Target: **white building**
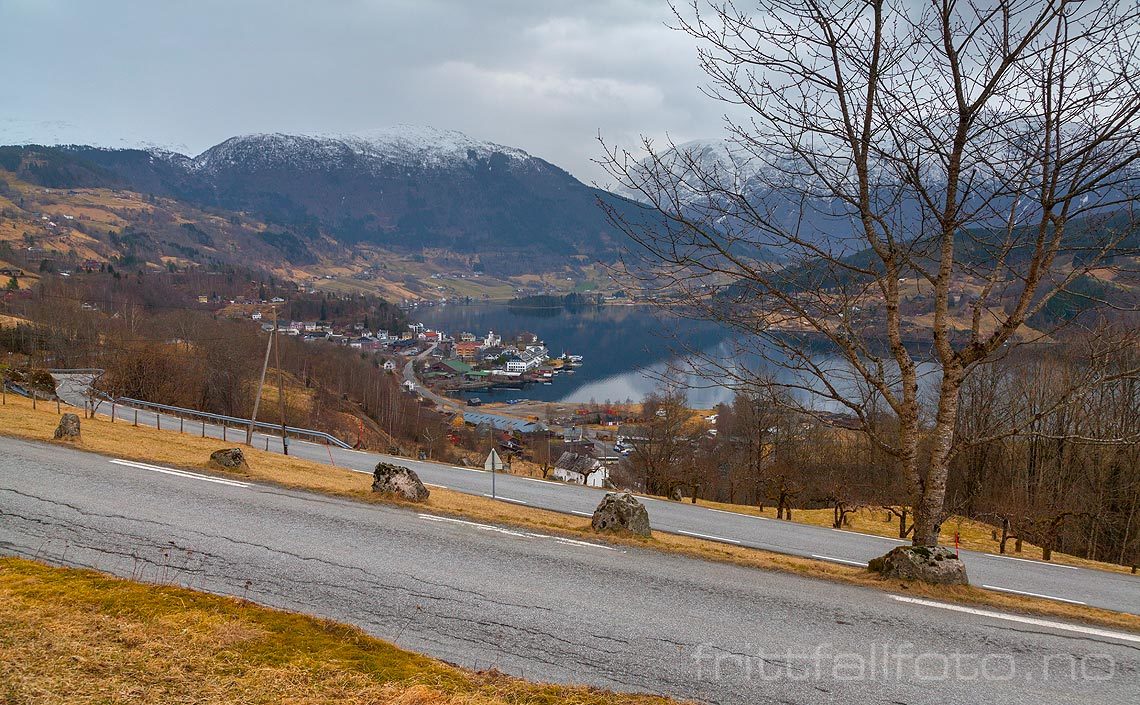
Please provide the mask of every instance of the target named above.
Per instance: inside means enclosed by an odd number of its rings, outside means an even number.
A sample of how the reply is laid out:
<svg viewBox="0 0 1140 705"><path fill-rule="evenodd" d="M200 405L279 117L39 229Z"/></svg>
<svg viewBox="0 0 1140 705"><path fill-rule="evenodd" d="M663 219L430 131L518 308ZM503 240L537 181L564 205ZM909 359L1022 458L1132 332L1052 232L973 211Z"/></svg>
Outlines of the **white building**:
<svg viewBox="0 0 1140 705"><path fill-rule="evenodd" d="M517 354L506 361L506 371L513 372L523 373L528 372L542 365L547 360L547 351L544 347L540 347L529 348Z"/></svg>
<svg viewBox="0 0 1140 705"><path fill-rule="evenodd" d="M564 482L602 488L607 486L609 478L609 470L603 463L592 457L567 451L559 459L551 474L556 479Z"/></svg>

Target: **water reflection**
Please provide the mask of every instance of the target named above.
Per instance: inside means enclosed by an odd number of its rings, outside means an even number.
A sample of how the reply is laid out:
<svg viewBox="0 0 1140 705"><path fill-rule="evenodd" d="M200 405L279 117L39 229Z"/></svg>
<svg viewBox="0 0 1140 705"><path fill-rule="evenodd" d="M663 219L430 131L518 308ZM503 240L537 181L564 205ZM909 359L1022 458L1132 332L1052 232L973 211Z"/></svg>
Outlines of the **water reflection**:
<svg viewBox="0 0 1140 705"><path fill-rule="evenodd" d="M608 306L570 312L563 309L525 309L499 304L474 304L422 307L413 312L413 319L452 335L467 331L481 335L492 329L506 340L522 332L534 333L545 340L552 354L570 353L584 355L585 364L572 374L558 375L550 385L531 385L522 390L499 390L474 394L489 401L524 398L555 402L638 401L659 387L661 378L674 369L695 365L708 372L711 368L691 358L678 361L676 352L696 349L713 358L752 369L765 367L783 381L796 380L792 372L763 363L759 355L740 355L741 346L732 333L718 324L681 318L647 306ZM730 386L713 383L699 375L670 375L685 387L689 404L696 408L709 408L732 399L734 391ZM856 391L857 383L845 364L821 351L814 360L829 370L829 380L846 393ZM816 401L815 407L842 412L840 404ZM779 351L768 345L765 355L779 358ZM818 389L818 382L804 378L799 381ZM933 376L934 366L922 367L928 378Z"/></svg>

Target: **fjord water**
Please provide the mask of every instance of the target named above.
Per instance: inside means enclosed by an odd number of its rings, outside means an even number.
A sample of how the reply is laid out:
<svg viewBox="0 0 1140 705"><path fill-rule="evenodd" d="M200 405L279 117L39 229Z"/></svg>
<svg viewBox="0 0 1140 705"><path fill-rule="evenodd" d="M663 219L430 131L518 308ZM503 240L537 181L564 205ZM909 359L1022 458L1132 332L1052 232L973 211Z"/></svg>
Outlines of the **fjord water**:
<svg viewBox="0 0 1140 705"><path fill-rule="evenodd" d="M550 385L532 384L523 389L500 389L469 394L492 402L518 398L557 402L639 401L661 386L661 375L688 351L700 351L719 360L730 361L736 353L735 333L716 323L687 319L650 306L612 305L575 310L522 308L501 303L479 303L462 305L420 306L411 313L413 319L454 336L466 330L482 337L491 329L508 340L523 332L534 333L545 341L552 355L569 354L582 355L585 363L572 374L557 375ZM685 386L689 404L695 408L711 408L722 402L730 402L734 393L730 387L690 375L673 378ZM837 377L842 377L839 362L828 362L825 355L817 362L835 368ZM761 366L755 355L743 362L752 370ZM791 377L786 371L774 369L776 376ZM830 404L817 404L821 408L839 411Z"/></svg>

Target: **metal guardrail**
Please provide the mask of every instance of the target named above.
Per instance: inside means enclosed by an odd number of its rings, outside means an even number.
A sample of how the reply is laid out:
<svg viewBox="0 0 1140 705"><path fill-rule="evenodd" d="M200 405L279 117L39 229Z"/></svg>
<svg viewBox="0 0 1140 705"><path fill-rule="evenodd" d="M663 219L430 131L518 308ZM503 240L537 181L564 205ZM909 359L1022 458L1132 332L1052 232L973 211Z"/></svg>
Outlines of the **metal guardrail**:
<svg viewBox="0 0 1140 705"><path fill-rule="evenodd" d="M105 370L98 368L83 368L61 369L49 369L51 368L45 370L50 374L83 374L102 375Z"/></svg>
<svg viewBox="0 0 1140 705"><path fill-rule="evenodd" d="M197 418L214 421L236 427L248 428L250 423L249 419L218 414L162 404L124 397L109 400L113 403L150 410L162 411L170 414ZM310 429L286 426L285 431L289 434L296 436L305 436L323 441L350 450L352 446L327 433ZM258 421L253 423L256 429L279 432L281 425Z"/></svg>
<svg viewBox="0 0 1140 705"><path fill-rule="evenodd" d="M131 407L165 412L172 415L202 419L236 427L249 428L250 419L218 414L124 397L115 398L97 389L88 388L88 393L106 403L116 404ZM310 429L286 426L285 430L287 434L315 439L346 449L353 447L328 433ZM84 368L80 369L51 369L46 371L52 374L87 374L100 375L105 371L97 368ZM278 434L282 425L259 421L254 423L254 428Z"/></svg>

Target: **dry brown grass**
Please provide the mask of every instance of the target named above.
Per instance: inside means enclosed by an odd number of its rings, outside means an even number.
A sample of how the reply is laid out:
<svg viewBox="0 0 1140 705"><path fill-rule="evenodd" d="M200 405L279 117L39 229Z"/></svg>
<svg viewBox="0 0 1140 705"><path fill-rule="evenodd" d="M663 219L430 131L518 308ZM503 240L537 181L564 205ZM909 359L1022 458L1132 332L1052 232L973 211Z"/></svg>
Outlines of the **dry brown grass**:
<svg viewBox="0 0 1140 705"><path fill-rule="evenodd" d="M519 506L441 488L432 488L428 502L413 506L417 510L622 545L659 550L700 559L725 562L767 570L773 570L888 591L1046 616L1074 619L1140 633L1140 616L973 588L950 588L883 580L864 569L688 537L656 532L651 539L630 536L594 534L585 518L537 508ZM97 418L83 421L83 439L73 447L106 455L177 466L197 471L219 473L207 463L210 452L223 446L219 440L143 427L134 427L128 422ZM370 492L370 475L310 461L245 447L249 469L229 476L319 492L370 503L392 502ZM54 406L40 402L33 412L30 401L9 395L7 406L0 406L0 433L48 442L59 419Z"/></svg>
<svg viewBox="0 0 1140 705"><path fill-rule="evenodd" d="M437 705L557 704L586 705L664 704L674 702L660 697L617 694L590 688L535 684L495 672L471 672L404 650L345 625L177 587L146 585L89 571L53 568L22 559L0 559L0 701L14 705L70 703L195 703L199 705L338 702L348 704Z"/></svg>
<svg viewBox="0 0 1140 705"><path fill-rule="evenodd" d="M0 327L14 327L17 325L30 323L28 320L21 317L4 314L0 314Z"/></svg>

